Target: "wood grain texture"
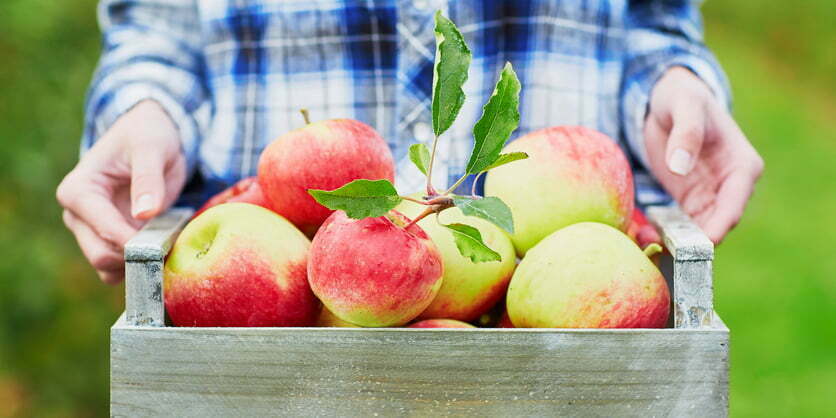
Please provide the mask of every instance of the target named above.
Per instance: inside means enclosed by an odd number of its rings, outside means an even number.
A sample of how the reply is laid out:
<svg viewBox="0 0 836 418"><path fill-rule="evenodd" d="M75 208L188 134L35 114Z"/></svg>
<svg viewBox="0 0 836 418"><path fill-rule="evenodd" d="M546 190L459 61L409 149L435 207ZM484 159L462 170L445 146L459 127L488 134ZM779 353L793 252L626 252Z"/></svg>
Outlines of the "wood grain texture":
<svg viewBox="0 0 836 418"><path fill-rule="evenodd" d="M121 321L113 327L111 337L111 415L116 416L357 416L430 415L477 416L726 416L728 404L728 331L720 322L700 330L556 330L516 329L440 330L414 329L254 328L159 328L130 326Z"/></svg>
<svg viewBox="0 0 836 418"><path fill-rule="evenodd" d="M125 245L125 253L126 267L125 271L126 281L125 289L126 295L126 318L129 324L160 327L164 325L164 315L162 283L164 258L170 249L177 235L194 212L190 209L175 208L152 220L133 238Z"/></svg>
<svg viewBox="0 0 836 418"><path fill-rule="evenodd" d="M649 220L659 229L666 247L673 257L673 308L675 328L698 328L712 324L713 309L713 259L714 251L713 244L697 226L677 206L649 207L647 211Z"/></svg>

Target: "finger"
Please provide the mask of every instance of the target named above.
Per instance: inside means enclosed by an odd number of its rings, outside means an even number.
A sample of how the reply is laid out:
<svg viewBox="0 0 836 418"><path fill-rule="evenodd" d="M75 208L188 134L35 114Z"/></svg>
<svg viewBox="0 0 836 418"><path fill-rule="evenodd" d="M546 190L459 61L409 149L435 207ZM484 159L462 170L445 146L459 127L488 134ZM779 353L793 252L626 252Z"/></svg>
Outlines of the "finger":
<svg viewBox="0 0 836 418"><path fill-rule="evenodd" d="M672 173L684 176L691 172L703 146L705 130L705 116L701 107L694 107L689 103L681 102L676 105L672 114L672 126L666 148L666 161L669 169Z"/></svg>
<svg viewBox="0 0 836 418"><path fill-rule="evenodd" d="M133 236L137 230L126 221L125 217L121 214L112 201L112 196L105 196L106 191L97 189L93 184L95 183L90 177L81 172L74 172L67 176L58 189L56 194L59 202L64 208L69 210L75 217L87 224L103 239L117 246L121 246Z"/></svg>
<svg viewBox="0 0 836 418"><path fill-rule="evenodd" d="M730 174L721 185L718 191L713 211L709 217L704 220L701 226L706 234L715 244L719 244L731 229L735 227L741 218L753 190L756 176L747 170L739 169Z"/></svg>
<svg viewBox="0 0 836 418"><path fill-rule="evenodd" d="M99 277L102 282L108 285L116 285L120 283L124 280L125 276L124 269L124 265L117 270L111 271L97 271Z"/></svg>
<svg viewBox="0 0 836 418"><path fill-rule="evenodd" d="M100 238L91 227L68 211L65 210L63 216L65 223L74 234L83 254L97 272L102 281L109 284L115 284L122 280L124 276L124 262L122 253L107 242Z"/></svg>
<svg viewBox="0 0 836 418"><path fill-rule="evenodd" d="M146 220L158 214L162 209L165 190L165 181L164 177L165 169L164 155L157 153L143 153L134 151L132 156L131 165L131 200L132 204L131 211L132 216L137 219Z"/></svg>

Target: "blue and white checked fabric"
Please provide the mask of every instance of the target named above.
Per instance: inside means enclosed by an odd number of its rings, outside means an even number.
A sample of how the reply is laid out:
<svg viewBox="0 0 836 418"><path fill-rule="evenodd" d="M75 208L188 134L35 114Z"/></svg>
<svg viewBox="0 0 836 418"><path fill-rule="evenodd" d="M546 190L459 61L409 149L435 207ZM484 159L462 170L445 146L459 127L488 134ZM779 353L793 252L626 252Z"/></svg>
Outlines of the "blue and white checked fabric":
<svg viewBox="0 0 836 418"><path fill-rule="evenodd" d="M399 191L407 193L421 189L420 173L409 162L406 149L415 141L431 144L430 106L434 52L433 13L439 9L456 22L474 52L470 76L464 88L468 98L455 125L443 136L434 181L439 188L456 180L464 168L472 142L471 131L505 61L512 61L521 81L521 124L514 137L545 127L566 124L584 125L600 130L616 140L630 156L636 176L638 202L644 204L668 202L669 198L646 172L642 133L649 93L659 76L673 65L683 65L701 77L725 104L729 99L726 77L703 43L698 2L664 0L222 0L102 0L98 13L104 36L102 57L87 98L82 150L88 149L122 113L143 99L156 99L177 122L192 178L185 202L195 204L244 176L255 175L260 151L273 139L304 124L297 110L307 107L314 119L353 118L374 126L388 142L396 159Z"/></svg>

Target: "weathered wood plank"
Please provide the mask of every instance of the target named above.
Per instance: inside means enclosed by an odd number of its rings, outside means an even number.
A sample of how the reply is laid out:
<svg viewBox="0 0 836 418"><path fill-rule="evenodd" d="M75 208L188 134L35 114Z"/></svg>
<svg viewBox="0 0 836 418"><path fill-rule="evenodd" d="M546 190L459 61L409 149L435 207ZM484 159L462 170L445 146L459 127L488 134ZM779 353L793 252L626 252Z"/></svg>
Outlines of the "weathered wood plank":
<svg viewBox="0 0 836 418"><path fill-rule="evenodd" d="M698 328L712 324L713 309L713 244L697 226L676 206L652 207L647 209L648 218L660 231L666 247L673 257L673 298L674 328Z"/></svg>
<svg viewBox="0 0 836 418"><path fill-rule="evenodd" d="M467 330L272 328L167 328L133 327L122 324L113 326L111 344L111 413L115 416L258 416L270 415L339 416L443 415L496 416L726 416L728 401L728 330L721 326L699 330L563 330L495 329Z"/></svg>
<svg viewBox="0 0 836 418"><path fill-rule="evenodd" d="M647 208L648 219L659 229L665 244L675 259L682 261L691 261L712 260L714 255L714 245L692 220L678 206L653 206Z"/></svg>
<svg viewBox="0 0 836 418"><path fill-rule="evenodd" d="M152 220L133 238L125 246L126 274L126 315L128 323L136 325L157 326L164 326L164 313L162 287L162 276L163 262L177 235L184 225L190 218L194 211L184 208L175 208Z"/></svg>

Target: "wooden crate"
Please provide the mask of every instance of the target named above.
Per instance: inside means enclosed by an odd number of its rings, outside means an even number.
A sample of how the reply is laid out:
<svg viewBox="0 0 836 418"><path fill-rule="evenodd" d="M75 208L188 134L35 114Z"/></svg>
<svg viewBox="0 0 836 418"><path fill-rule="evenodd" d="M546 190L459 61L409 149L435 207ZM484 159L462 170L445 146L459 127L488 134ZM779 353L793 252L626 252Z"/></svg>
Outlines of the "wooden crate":
<svg viewBox="0 0 836 418"><path fill-rule="evenodd" d="M726 416L728 408L728 379L729 331L712 309L712 244L677 208L650 207L647 215L659 229L672 256L665 263L673 298L673 328L612 330L582 329L489 329L467 330L435 329L272 328L178 328L165 326L162 287L163 259L191 211L173 210L153 221L126 246L126 311L111 329L111 415L116 416L251 416L280 415L330 416L453 415L484 416Z"/></svg>

